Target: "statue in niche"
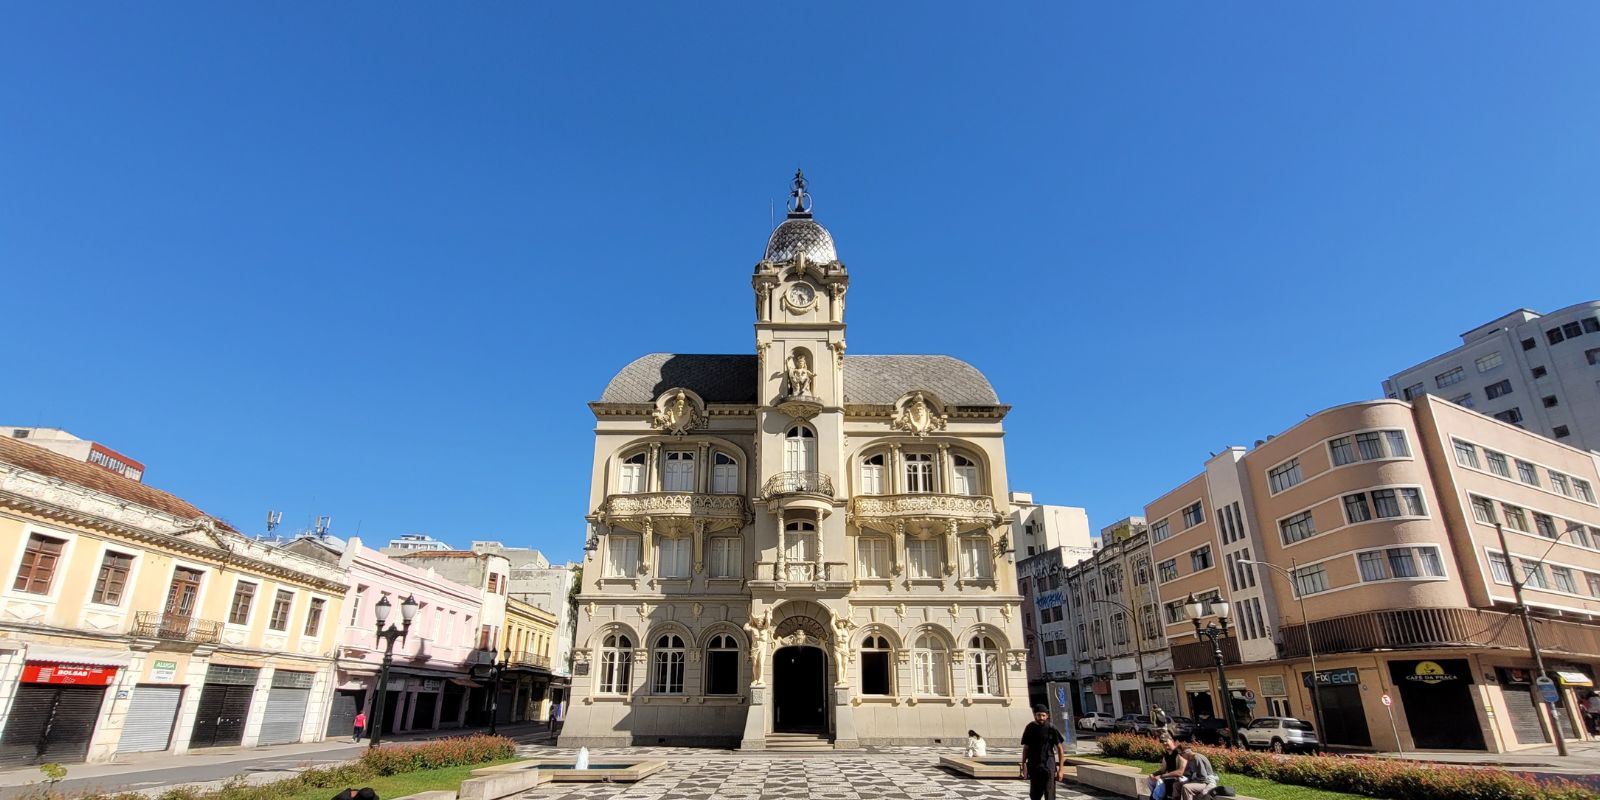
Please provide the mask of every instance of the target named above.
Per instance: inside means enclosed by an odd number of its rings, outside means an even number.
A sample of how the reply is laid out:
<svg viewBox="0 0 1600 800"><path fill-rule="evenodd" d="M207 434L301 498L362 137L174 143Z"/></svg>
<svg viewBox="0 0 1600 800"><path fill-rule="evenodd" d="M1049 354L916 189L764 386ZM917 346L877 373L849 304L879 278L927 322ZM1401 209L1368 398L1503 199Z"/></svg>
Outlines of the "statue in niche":
<svg viewBox="0 0 1600 800"><path fill-rule="evenodd" d="M794 350L788 360L786 372L790 396L811 396L813 392L814 371L810 368L807 354L800 350Z"/></svg>

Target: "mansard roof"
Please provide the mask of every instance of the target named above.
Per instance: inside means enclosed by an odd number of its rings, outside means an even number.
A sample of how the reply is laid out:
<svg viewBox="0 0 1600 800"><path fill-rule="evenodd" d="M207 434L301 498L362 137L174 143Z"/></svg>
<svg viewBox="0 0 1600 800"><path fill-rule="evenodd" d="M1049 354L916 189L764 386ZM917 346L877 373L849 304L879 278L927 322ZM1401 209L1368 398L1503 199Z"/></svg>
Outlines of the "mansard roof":
<svg viewBox="0 0 1600 800"><path fill-rule="evenodd" d="M846 355L844 362L845 402L849 404L892 405L907 392L915 390L931 391L947 405L997 406L1001 404L991 384L980 371L960 359L939 355ZM756 404L759 378L756 355L688 354L652 353L633 361L614 376L602 394L600 403L651 403L668 388L684 388L697 393L706 403Z"/></svg>

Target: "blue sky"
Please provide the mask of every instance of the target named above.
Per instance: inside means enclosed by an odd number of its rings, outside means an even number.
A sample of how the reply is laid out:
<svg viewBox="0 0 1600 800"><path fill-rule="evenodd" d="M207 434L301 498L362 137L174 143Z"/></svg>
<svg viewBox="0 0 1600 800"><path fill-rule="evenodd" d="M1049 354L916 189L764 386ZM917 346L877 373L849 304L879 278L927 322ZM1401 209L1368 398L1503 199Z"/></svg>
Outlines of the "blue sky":
<svg viewBox="0 0 1600 800"><path fill-rule="evenodd" d="M1095 527L1114 521L1198 471L1210 451L1263 438L1328 405L1377 396L1383 377L1453 345L1456 334L1521 305L1546 311L1600 295L1596 186L1600 184L1600 8L1592 4L692 4L34 4L0 7L0 271L5 277L8 331L0 423L63 427L147 462L149 480L250 531L275 507L291 529L332 514L336 533L373 539L422 530L456 543L491 537L575 558L581 546L594 422L586 407L620 366L646 351L751 352L749 277L794 168L802 166L851 274L851 353L950 353L983 368L1007 403L1010 484L1047 502L1086 506Z"/></svg>

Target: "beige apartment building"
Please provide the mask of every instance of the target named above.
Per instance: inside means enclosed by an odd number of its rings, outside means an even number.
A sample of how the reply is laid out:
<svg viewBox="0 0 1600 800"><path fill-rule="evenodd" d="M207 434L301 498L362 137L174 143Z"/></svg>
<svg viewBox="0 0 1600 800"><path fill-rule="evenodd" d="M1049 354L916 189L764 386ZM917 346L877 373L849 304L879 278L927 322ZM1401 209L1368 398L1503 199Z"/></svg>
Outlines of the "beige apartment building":
<svg viewBox="0 0 1600 800"><path fill-rule="evenodd" d="M799 175L788 216L773 232L752 277L756 344L752 355L648 354L621 369L591 408L596 418L589 540L581 583L571 704L561 745L704 744L744 747L951 743L973 728L994 736L1020 730L1029 715L1016 578L1012 563L1002 422L1008 410L983 375L966 363L945 356L845 356L845 303L850 278L828 231L815 221Z"/></svg>
<svg viewBox="0 0 1600 800"><path fill-rule="evenodd" d="M109 760L120 754L321 740L333 686L333 654L346 584L341 570L249 539L179 498L102 467L8 438L0 438L0 554L6 571L0 609L0 766Z"/></svg>
<svg viewBox="0 0 1600 800"><path fill-rule="evenodd" d="M1408 401L1380 400L1332 407L1249 449L1231 448L1207 461L1205 471L1147 506L1160 596L1180 702L1193 717L1222 716L1225 696L1240 720L1275 714L1313 720L1311 650L1317 651L1316 683L1326 742L1353 748L1511 751L1547 742L1529 690L1536 675L1521 624L1514 614L1509 568L1528 579L1526 594L1547 671L1560 688L1559 718L1568 738L1582 736L1577 701L1592 686L1600 658L1600 519L1594 488L1600 483L1596 456L1431 396ZM1182 607L1188 597L1229 601L1232 636L1223 643L1229 687L1218 687L1211 642L1198 641ZM1509 565L1494 524L1505 525Z"/></svg>

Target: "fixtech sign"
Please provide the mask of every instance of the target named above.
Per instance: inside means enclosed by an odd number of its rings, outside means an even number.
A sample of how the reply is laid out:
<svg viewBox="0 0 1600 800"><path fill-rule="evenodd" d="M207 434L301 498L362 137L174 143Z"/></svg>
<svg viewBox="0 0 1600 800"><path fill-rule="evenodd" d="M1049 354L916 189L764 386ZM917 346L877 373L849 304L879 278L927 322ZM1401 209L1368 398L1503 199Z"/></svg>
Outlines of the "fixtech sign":
<svg viewBox="0 0 1600 800"><path fill-rule="evenodd" d="M1448 672L1436 662L1430 661L1419 661L1416 666L1413 674L1406 676L1406 680L1432 685L1457 680L1457 676Z"/></svg>

